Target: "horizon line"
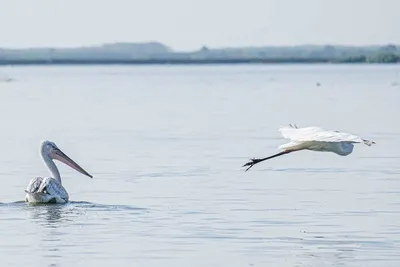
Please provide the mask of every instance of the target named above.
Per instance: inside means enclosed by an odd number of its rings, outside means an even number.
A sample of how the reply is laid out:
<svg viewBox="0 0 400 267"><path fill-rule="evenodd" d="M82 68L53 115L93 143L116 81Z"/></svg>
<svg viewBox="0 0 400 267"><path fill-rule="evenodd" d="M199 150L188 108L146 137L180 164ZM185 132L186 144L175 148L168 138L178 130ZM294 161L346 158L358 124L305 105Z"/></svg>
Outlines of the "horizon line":
<svg viewBox="0 0 400 267"><path fill-rule="evenodd" d="M44 46L17 46L13 47L7 46L0 46L0 50L16 50L51 49L75 49L90 48L107 46L114 45L144 45L157 44L162 45L172 50L172 52L189 51L197 51L206 48L211 50L226 49L254 48L287 48L296 47L313 46L322 47L326 46L339 47L371 47L400 46L400 44L395 43L391 42L383 43L356 44L336 43L311 43L285 44L248 45L216 46L215 47L204 44L195 49L175 49L167 44L160 41L149 40L151 41L130 42L124 41L107 42L88 44L65 46L54 45Z"/></svg>

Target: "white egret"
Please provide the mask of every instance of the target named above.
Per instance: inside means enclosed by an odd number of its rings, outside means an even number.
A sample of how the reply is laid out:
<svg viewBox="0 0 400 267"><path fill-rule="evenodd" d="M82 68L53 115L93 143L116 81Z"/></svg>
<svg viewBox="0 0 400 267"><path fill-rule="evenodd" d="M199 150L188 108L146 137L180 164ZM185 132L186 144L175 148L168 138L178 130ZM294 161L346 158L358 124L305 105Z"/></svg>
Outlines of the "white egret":
<svg viewBox="0 0 400 267"><path fill-rule="evenodd" d="M330 131L317 127L307 127L299 128L295 125L290 124L290 127L281 127L279 130L284 138L289 139L290 142L279 147L283 151L265 158L253 158L241 167L247 167L246 172L248 170L256 164L264 161L270 159L296 151L307 150L323 152L332 152L341 156L346 156L353 152L354 143L363 143L368 146L376 143L373 141L367 140L352 134L335 131Z"/></svg>
<svg viewBox="0 0 400 267"><path fill-rule="evenodd" d="M42 141L40 148L40 153L51 174L54 177L38 177L31 180L27 187L26 191L25 201L32 203L65 203L69 201L69 196L62 184L61 177L57 167L53 160L54 159L58 160L81 173L92 178L92 176L66 155L56 146L56 144L50 141Z"/></svg>

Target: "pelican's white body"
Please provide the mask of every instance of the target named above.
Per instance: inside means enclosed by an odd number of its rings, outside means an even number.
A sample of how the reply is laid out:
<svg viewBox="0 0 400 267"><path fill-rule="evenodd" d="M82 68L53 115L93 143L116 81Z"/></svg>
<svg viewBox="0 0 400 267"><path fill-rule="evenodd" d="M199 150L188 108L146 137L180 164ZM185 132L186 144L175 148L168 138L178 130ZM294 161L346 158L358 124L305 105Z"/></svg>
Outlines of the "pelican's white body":
<svg viewBox="0 0 400 267"><path fill-rule="evenodd" d="M375 142L365 140L358 136L347 133L343 133L338 131L328 131L318 127L309 127L299 128L291 125L291 127L281 127L279 130L284 138L289 139L290 142L279 147L281 150L290 150L294 151L301 150L308 150L324 152L332 152L338 155L346 156L352 153L354 147L353 143L363 143L370 146Z"/></svg>
<svg viewBox="0 0 400 267"><path fill-rule="evenodd" d="M66 190L57 180L51 177L38 177L31 180L27 187L26 192L25 201L32 203L52 203L63 204L68 202L69 198L68 192Z"/></svg>

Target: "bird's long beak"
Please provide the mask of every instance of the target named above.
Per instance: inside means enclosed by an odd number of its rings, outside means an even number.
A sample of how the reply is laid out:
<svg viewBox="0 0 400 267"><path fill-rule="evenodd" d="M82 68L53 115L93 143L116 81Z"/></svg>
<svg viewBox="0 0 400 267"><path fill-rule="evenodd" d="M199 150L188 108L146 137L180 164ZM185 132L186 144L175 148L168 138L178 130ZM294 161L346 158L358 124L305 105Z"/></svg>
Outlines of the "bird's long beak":
<svg viewBox="0 0 400 267"><path fill-rule="evenodd" d="M70 167L83 174L91 178L93 178L94 177L87 172L75 162L71 159L58 148L56 148L51 153L53 158L62 162Z"/></svg>

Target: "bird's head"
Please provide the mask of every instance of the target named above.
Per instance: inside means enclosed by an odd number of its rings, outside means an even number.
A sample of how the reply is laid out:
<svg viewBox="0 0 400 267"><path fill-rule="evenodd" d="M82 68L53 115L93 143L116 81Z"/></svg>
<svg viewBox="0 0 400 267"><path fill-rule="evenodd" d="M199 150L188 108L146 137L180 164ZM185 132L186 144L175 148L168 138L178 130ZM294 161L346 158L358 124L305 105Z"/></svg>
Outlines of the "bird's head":
<svg viewBox="0 0 400 267"><path fill-rule="evenodd" d="M55 143L51 141L45 140L41 142L40 149L40 153L45 160L47 158L57 160L63 163L81 173L91 178L93 178L94 177L87 172L75 162L59 149Z"/></svg>

